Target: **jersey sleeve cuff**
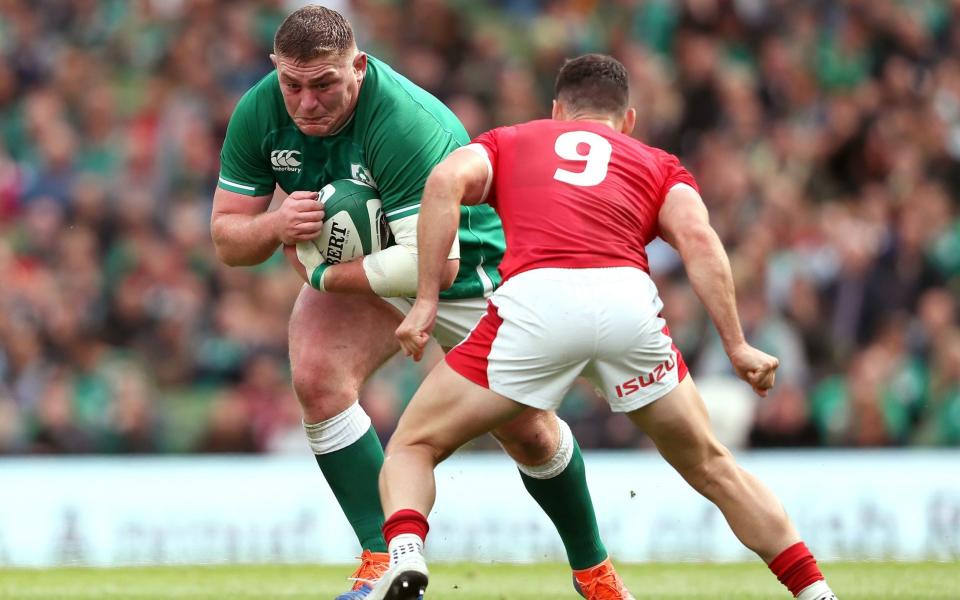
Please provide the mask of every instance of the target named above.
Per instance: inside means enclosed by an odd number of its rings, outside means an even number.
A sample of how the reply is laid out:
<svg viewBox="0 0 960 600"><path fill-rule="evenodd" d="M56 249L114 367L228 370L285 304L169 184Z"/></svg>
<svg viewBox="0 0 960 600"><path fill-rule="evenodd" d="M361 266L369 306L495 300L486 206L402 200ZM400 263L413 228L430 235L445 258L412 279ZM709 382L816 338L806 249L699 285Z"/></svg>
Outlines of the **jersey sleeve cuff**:
<svg viewBox="0 0 960 600"><path fill-rule="evenodd" d="M232 192L249 196L263 196L273 193L273 188L261 186L244 182L240 182L230 178L226 178L221 175L218 178L217 187Z"/></svg>
<svg viewBox="0 0 960 600"><path fill-rule="evenodd" d="M388 223L400 219L418 214L420 209L420 203L409 205L404 207L392 209L384 213L385 218Z"/></svg>

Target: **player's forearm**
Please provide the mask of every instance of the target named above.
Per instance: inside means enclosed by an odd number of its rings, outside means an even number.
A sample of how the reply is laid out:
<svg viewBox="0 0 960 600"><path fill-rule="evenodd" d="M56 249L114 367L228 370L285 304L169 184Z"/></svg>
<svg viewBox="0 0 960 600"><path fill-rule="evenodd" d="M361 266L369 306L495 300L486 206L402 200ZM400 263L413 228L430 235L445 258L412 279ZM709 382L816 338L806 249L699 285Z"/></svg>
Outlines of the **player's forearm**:
<svg viewBox="0 0 960 600"><path fill-rule="evenodd" d="M438 298L445 281L447 268L447 258L455 238L460 218L460 204L465 188L463 181L454 173L438 166L427 180L422 198L418 227L418 286L417 297L427 300Z"/></svg>
<svg viewBox="0 0 960 600"><path fill-rule="evenodd" d="M678 245L691 285L705 306L721 338L724 347L728 352L744 342L744 336L737 311L735 291L729 260L720 240L713 229L708 226L702 226L691 230Z"/></svg>
<svg viewBox="0 0 960 600"><path fill-rule="evenodd" d="M416 294L417 284L417 272L416 255L414 251L401 245L395 245L366 256L362 259L334 265L321 265L313 274L310 285L325 292L370 294L382 297L411 297Z"/></svg>
<svg viewBox="0 0 960 600"><path fill-rule="evenodd" d="M281 242L273 223L273 212L255 215L237 214L221 214L214 217L211 227L211 232L218 258L224 263L230 266L248 266L262 263L272 255Z"/></svg>
<svg viewBox="0 0 960 600"><path fill-rule="evenodd" d="M414 297L417 292L417 259L415 254L406 254L409 250L399 246L392 246L387 249L367 256L363 259L326 267L323 277L323 290L328 292L373 294L382 297ZM447 259L444 266L441 284L441 289L447 289L455 280L459 264L458 259ZM308 278L307 282L316 287Z"/></svg>
<svg viewBox="0 0 960 600"><path fill-rule="evenodd" d="M361 260L354 260L349 262L333 265L327 268L323 276L323 289L328 292L343 293L375 294L367 277Z"/></svg>

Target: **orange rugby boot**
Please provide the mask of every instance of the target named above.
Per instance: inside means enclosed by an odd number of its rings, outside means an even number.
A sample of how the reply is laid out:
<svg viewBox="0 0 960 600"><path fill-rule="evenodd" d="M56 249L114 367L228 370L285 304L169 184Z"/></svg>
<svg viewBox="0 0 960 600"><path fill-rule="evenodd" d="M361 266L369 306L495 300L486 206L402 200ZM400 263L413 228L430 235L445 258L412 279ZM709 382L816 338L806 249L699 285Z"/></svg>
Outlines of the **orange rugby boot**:
<svg viewBox="0 0 960 600"><path fill-rule="evenodd" d="M367 597L375 584L389 568L389 554L385 552L372 552L364 549L360 557L361 563L349 579L354 582L351 590L337 596L336 600L360 600Z"/></svg>
<svg viewBox="0 0 960 600"><path fill-rule="evenodd" d="M587 569L573 571L574 587L578 593L587 600L636 600L628 590L608 557L607 559L598 565Z"/></svg>

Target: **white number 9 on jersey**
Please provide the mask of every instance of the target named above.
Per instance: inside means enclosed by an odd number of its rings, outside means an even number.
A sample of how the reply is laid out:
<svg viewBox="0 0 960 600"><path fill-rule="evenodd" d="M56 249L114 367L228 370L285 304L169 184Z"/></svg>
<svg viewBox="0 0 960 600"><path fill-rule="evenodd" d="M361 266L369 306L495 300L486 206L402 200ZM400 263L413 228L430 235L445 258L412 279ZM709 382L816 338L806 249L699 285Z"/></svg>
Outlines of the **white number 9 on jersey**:
<svg viewBox="0 0 960 600"><path fill-rule="evenodd" d="M582 187L597 185L605 179L612 151L612 145L606 139L595 133L584 131L571 131L561 134L557 139L555 145L555 152L559 157L567 160L584 162L585 166L582 172L576 172L558 168L553 177L559 181ZM581 154L578 149L581 143L589 148L586 154Z"/></svg>

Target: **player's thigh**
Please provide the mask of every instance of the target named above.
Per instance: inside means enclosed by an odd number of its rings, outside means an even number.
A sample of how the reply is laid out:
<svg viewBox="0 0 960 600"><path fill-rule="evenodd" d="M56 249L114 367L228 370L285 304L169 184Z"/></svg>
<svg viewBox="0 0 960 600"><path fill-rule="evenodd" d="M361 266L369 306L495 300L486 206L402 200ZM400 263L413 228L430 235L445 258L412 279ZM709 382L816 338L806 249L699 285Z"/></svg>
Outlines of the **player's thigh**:
<svg viewBox="0 0 960 600"><path fill-rule="evenodd" d="M314 422L335 416L356 400L358 392L364 381L381 365L400 348L393 332L401 321L402 314L376 296L322 293L304 285L294 307L289 323L289 347L294 387L308 421Z"/></svg>
<svg viewBox="0 0 960 600"><path fill-rule="evenodd" d="M726 450L715 437L706 408L691 376L686 376L674 389L662 397L628 414L631 420L651 438L664 458L676 469L683 474L703 464L707 459L727 454Z"/></svg>
<svg viewBox="0 0 960 600"><path fill-rule="evenodd" d="M559 424L554 412L532 408L528 408L511 420L496 429L492 433L509 455L522 464L531 465L540 464L549 460L559 444ZM442 346L445 353L465 339L488 310L488 300L483 297L441 301L438 308L437 319L433 335ZM405 313L409 312L414 300L403 298L392 298L387 301Z"/></svg>
<svg viewBox="0 0 960 600"><path fill-rule="evenodd" d="M452 369L445 361L441 361L429 374L404 411L388 446L387 453L401 446L425 445L433 449L438 463L467 442L498 427L524 410L523 406L469 380Z"/></svg>

